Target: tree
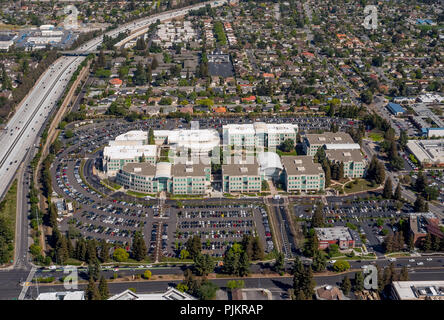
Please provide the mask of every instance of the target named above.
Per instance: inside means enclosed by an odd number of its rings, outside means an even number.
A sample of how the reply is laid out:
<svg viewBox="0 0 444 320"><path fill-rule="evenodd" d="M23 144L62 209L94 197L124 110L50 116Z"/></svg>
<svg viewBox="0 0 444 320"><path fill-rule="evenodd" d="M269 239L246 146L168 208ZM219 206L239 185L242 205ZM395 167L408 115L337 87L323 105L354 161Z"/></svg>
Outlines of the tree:
<svg viewBox="0 0 444 320"><path fill-rule="evenodd" d="M186 249L189 253L191 258L193 259L198 256L201 252L202 244L201 245L201 240L199 236L196 235L192 237L188 239L188 240L186 243Z"/></svg>
<svg viewBox="0 0 444 320"><path fill-rule="evenodd" d="M364 289L364 277L362 272L357 272L355 273L354 290L358 292L365 290Z"/></svg>
<svg viewBox="0 0 444 320"><path fill-rule="evenodd" d="M351 287L351 283L349 278L347 277L349 276L345 276L341 284L341 288L345 295L348 295L350 293Z"/></svg>
<svg viewBox="0 0 444 320"><path fill-rule="evenodd" d="M318 228L323 227L324 223L323 210L323 205L322 203L318 203L314 212L312 218L311 224L313 228Z"/></svg>
<svg viewBox="0 0 444 320"><path fill-rule="evenodd" d="M333 270L337 272L343 272L349 269L350 267L350 265L348 261L344 260L337 260L333 265Z"/></svg>
<svg viewBox="0 0 444 320"><path fill-rule="evenodd" d="M295 144L293 139L286 139L280 144L278 148L282 151L285 152L289 152L293 150Z"/></svg>
<svg viewBox="0 0 444 320"><path fill-rule="evenodd" d="M393 199L396 200L400 201L402 200L402 196L401 185L399 182L398 184L393 195Z"/></svg>
<svg viewBox="0 0 444 320"><path fill-rule="evenodd" d="M240 243L235 243L228 249L225 254L224 259L223 271L228 274L236 275L240 276L244 276L249 274L249 270L250 264L247 253L243 249Z"/></svg>
<svg viewBox="0 0 444 320"><path fill-rule="evenodd" d="M86 289L85 292L85 299L88 300L101 300L101 298L102 298L98 289L93 279L94 278L90 278Z"/></svg>
<svg viewBox="0 0 444 320"><path fill-rule="evenodd" d="M231 291L235 289L242 288L244 288L245 284L243 280L229 280L227 283L226 287Z"/></svg>
<svg viewBox="0 0 444 320"><path fill-rule="evenodd" d="M150 127L148 134L148 144L150 145L154 145L155 143L154 132L152 127Z"/></svg>
<svg viewBox="0 0 444 320"><path fill-rule="evenodd" d="M422 171L421 170L418 174L415 185L415 189L417 192L422 193L428 184L426 179Z"/></svg>
<svg viewBox="0 0 444 320"><path fill-rule="evenodd" d="M89 278L91 278L95 281L97 281L99 278L100 273L101 269L100 265L98 260L96 259L94 262L89 264L88 267L88 272Z"/></svg>
<svg viewBox="0 0 444 320"><path fill-rule="evenodd" d="M403 266L400 272L399 279L399 281L408 281L409 279L408 271L406 266Z"/></svg>
<svg viewBox="0 0 444 320"><path fill-rule="evenodd" d="M134 234L131 251L134 259L138 261L142 261L146 256L147 252L147 248L142 234L140 231L136 231Z"/></svg>
<svg viewBox="0 0 444 320"><path fill-rule="evenodd" d="M143 276L143 278L147 280L151 279L152 275L152 272L149 270L145 270Z"/></svg>
<svg viewBox="0 0 444 320"><path fill-rule="evenodd" d="M207 254L200 254L194 258L194 268L198 276L206 276L210 273L214 271L214 267L215 265L213 260L211 256Z"/></svg>
<svg viewBox="0 0 444 320"><path fill-rule="evenodd" d="M125 262L129 258L129 254L128 253L125 249L121 248L118 248L114 250L113 257L116 261L121 262Z"/></svg>
<svg viewBox="0 0 444 320"><path fill-rule="evenodd" d="M391 199L393 197L392 192L392 181L390 177L388 177L385 182L383 190L382 195L385 199Z"/></svg>
<svg viewBox="0 0 444 320"><path fill-rule="evenodd" d="M414 211L417 212L428 212L428 205L427 203L422 196L419 195L416 199L414 203Z"/></svg>
<svg viewBox="0 0 444 320"><path fill-rule="evenodd" d="M324 254L319 250L317 250L314 255L313 260L312 267L314 272L321 272L325 270L327 265L327 260Z"/></svg>
<svg viewBox="0 0 444 320"><path fill-rule="evenodd" d="M100 278L98 289L99 292L102 300L107 300L109 297L109 291L107 281L103 275Z"/></svg>
<svg viewBox="0 0 444 320"><path fill-rule="evenodd" d="M284 268L285 261L285 257L283 253L281 252L279 252L276 257L275 263L274 266L274 270L278 273L282 272Z"/></svg>

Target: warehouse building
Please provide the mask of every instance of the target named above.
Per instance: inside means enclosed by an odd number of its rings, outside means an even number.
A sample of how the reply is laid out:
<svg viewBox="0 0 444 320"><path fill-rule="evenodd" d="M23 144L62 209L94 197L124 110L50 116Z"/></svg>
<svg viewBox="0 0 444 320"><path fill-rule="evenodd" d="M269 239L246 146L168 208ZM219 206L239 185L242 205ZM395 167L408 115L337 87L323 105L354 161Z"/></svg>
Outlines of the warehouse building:
<svg viewBox="0 0 444 320"><path fill-rule="evenodd" d="M444 167L444 139L432 139L430 140L409 140L407 144L408 149L424 167Z"/></svg>

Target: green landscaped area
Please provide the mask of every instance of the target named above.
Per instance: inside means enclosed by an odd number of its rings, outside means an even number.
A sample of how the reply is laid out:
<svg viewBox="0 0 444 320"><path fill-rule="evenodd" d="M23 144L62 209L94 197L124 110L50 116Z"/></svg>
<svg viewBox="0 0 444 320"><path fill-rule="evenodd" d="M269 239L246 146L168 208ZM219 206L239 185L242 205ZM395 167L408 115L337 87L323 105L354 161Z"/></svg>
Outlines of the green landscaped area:
<svg viewBox="0 0 444 320"><path fill-rule="evenodd" d="M0 257L2 258L0 261L0 265L9 261L13 259L14 242L16 219L17 193L17 180L15 180L11 186L3 201L0 204L0 217L4 222L2 227L0 230L0 235L2 246L0 246Z"/></svg>
<svg viewBox="0 0 444 320"><path fill-rule="evenodd" d="M382 139L384 139L382 134L380 133L375 132L371 132L369 135L369 138L375 142L379 142L384 140Z"/></svg>
<svg viewBox="0 0 444 320"><path fill-rule="evenodd" d="M344 192L347 194L357 192L365 191L377 188L378 186L373 185L370 181L363 179L358 179L356 184L354 181L348 183L344 185Z"/></svg>
<svg viewBox="0 0 444 320"><path fill-rule="evenodd" d="M122 186L118 184L109 180L110 179L105 179L101 181L101 184L110 189L115 190L119 190L121 187Z"/></svg>
<svg viewBox="0 0 444 320"><path fill-rule="evenodd" d="M130 190L129 189L126 193L129 195L140 198L143 198L147 196L155 197L156 196L155 194L151 194L139 192L134 191Z"/></svg>

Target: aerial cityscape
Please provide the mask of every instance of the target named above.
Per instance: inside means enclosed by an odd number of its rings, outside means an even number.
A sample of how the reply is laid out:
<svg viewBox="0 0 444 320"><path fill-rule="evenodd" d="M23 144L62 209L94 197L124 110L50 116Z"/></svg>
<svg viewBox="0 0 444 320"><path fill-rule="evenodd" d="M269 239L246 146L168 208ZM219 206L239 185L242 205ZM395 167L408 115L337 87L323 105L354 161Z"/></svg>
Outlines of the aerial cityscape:
<svg viewBox="0 0 444 320"><path fill-rule="evenodd" d="M90 1L82 0L2 0L0 10L0 300L180 300L231 301L276 300L289 303L293 300L444 300L444 6L441 0L272 0L155 0ZM259 314L266 305L245 306L244 310L225 308L225 316ZM221 310L188 308L182 314L212 316Z"/></svg>

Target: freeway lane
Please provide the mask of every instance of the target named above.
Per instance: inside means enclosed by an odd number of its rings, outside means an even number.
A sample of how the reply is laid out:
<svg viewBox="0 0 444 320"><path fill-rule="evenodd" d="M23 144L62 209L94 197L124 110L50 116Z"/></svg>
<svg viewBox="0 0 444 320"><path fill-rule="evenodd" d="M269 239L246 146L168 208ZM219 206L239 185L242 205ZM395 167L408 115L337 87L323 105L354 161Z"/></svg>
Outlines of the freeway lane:
<svg viewBox="0 0 444 320"><path fill-rule="evenodd" d="M82 59L80 58L65 57L57 60L43 75L34 87L20 105L17 111L7 124L6 129L0 134L0 144L2 147L0 151L0 181L2 181L0 188L0 195L3 196L13 179L26 153L33 145L37 139L43 126L63 92L73 73L77 68Z"/></svg>

